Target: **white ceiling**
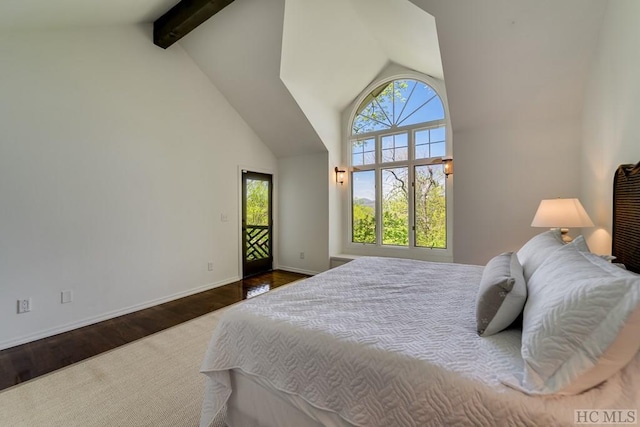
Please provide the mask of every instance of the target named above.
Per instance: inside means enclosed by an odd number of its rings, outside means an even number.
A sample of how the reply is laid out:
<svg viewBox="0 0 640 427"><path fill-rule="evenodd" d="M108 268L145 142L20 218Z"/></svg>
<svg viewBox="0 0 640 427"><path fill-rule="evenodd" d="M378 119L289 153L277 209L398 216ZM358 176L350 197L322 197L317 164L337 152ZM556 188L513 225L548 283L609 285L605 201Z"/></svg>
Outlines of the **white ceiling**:
<svg viewBox="0 0 640 427"><path fill-rule="evenodd" d="M87 26L115 25L151 22L158 18L176 4L180 0L0 0L0 30L57 28L73 26Z"/></svg>
<svg viewBox="0 0 640 427"><path fill-rule="evenodd" d="M320 44L304 58L315 57L313 64L298 63L296 72L283 74L287 84L305 93L305 103L313 107L323 104L334 110L359 91L360 87L378 73L384 58L433 75L440 74L423 53L435 47L433 37L414 48L407 42L426 39L419 26L402 26L419 14L418 7L434 16L454 132L499 123L511 123L524 120L542 124L548 121L577 119L582 109L587 75L607 4L604 0L411 0L415 7L403 0L342 0L360 22L337 30L340 17L337 12L320 18L329 20L319 24L330 43ZM319 134L304 113L281 79L282 35L285 24L285 4L305 7L334 1L317 2L294 0L237 0L179 42L266 144L279 156L324 150ZM110 25L151 22L175 5L178 0L0 0L0 30ZM355 39L344 28L368 39L370 60L336 62L336 50L344 51ZM410 18L403 20L394 15L391 28L398 33L388 37L377 31L396 10L409 11ZM296 61L308 61L296 55L285 58L289 66Z"/></svg>

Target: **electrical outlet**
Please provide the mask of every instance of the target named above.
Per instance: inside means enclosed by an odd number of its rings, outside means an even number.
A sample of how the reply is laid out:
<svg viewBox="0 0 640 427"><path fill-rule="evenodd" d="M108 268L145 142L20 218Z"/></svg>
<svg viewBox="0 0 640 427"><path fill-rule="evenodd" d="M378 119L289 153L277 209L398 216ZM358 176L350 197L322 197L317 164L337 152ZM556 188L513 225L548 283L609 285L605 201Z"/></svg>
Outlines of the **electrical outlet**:
<svg viewBox="0 0 640 427"><path fill-rule="evenodd" d="M31 303L31 298L26 298L28 299L22 299L17 301L18 305L18 311L17 311L19 314L22 313L30 312L32 304Z"/></svg>
<svg viewBox="0 0 640 427"><path fill-rule="evenodd" d="M71 290L63 290L61 293L61 303L63 304L72 302L73 298L73 294Z"/></svg>
<svg viewBox="0 0 640 427"><path fill-rule="evenodd" d="M209 271L213 271L213 262L209 262L207 266L208 270Z"/></svg>
<svg viewBox="0 0 640 427"><path fill-rule="evenodd" d="M228 215L225 213L221 213L221 222L228 222Z"/></svg>
<svg viewBox="0 0 640 427"><path fill-rule="evenodd" d="M300 259L304 259L305 258L305 254L304 252L300 252L299 257Z"/></svg>

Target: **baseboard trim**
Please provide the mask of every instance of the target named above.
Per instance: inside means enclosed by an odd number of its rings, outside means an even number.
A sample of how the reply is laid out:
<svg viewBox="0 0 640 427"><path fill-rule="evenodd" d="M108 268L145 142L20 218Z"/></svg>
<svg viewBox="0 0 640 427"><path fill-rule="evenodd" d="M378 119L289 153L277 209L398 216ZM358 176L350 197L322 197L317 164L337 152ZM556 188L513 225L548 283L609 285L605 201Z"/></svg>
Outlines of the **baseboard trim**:
<svg viewBox="0 0 640 427"><path fill-rule="evenodd" d="M291 272L309 275L313 276L319 274L320 272L308 270L285 266L281 265L277 267L277 269Z"/></svg>
<svg viewBox="0 0 640 427"><path fill-rule="evenodd" d="M240 277L235 277L200 286L189 290L176 293L166 297L159 298L142 303L133 305L122 309L112 311L78 321L69 323L29 335L0 342L0 350L4 350L13 347L69 331L131 313L148 308L171 301L209 290L235 282L239 281Z"/></svg>

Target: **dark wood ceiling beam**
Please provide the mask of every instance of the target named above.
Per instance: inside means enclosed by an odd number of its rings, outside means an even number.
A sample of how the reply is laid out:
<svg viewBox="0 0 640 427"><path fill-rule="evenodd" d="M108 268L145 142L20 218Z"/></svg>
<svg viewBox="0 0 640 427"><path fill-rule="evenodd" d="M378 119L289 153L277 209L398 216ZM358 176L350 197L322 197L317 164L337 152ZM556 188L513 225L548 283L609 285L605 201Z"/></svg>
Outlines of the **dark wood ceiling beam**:
<svg viewBox="0 0 640 427"><path fill-rule="evenodd" d="M154 44L165 49L186 35L235 0L182 0L154 22Z"/></svg>

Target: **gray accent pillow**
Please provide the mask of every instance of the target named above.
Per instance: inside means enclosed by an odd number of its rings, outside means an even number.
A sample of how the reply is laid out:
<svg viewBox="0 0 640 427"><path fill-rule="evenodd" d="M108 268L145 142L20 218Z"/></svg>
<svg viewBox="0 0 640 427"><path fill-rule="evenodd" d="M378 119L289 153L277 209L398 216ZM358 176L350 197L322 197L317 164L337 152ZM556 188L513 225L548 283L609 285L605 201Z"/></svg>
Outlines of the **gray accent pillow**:
<svg viewBox="0 0 640 427"><path fill-rule="evenodd" d="M516 254L512 252L508 252L499 255L490 260L483 271L476 303L476 310L477 330L480 336L489 336L497 333L507 328L521 313L525 304L527 293L526 284L523 275L523 271Z"/></svg>

